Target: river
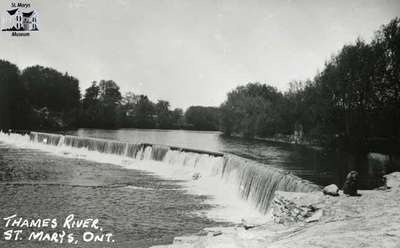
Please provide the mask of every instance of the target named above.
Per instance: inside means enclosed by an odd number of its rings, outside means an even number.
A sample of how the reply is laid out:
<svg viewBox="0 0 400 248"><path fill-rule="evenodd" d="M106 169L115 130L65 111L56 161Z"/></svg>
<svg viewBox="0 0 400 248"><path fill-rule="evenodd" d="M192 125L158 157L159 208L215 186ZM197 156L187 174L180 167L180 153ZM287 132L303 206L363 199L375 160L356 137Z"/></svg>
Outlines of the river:
<svg viewBox="0 0 400 248"><path fill-rule="evenodd" d="M0 217L4 218L14 214L24 218L56 218L61 220L71 213L82 218L98 218L104 230L114 234L115 244L80 243L78 247L135 247L142 248L158 244L169 244L175 236L194 234L208 226L240 224L241 219L264 221L268 218L264 214L275 190L311 191L318 190L315 185L342 184L344 176L350 169L347 157L335 152L328 152L303 146L247 139L223 137L219 132L208 132L173 130L149 130L127 129L113 130L79 129L68 134L84 137L88 139L49 134L25 136L0 134L0 205ZM224 158L167 149L160 147L127 146L131 144L148 143L181 147L226 153ZM0 239L0 247L71 247L66 244L58 244L25 240L11 242ZM376 184L375 173L379 173L367 166L361 173L361 183L364 188L371 188ZM2 222L0 233L8 231ZM131 147L136 149L134 155L128 155ZM83 230L76 230L79 237Z"/></svg>
<svg viewBox="0 0 400 248"><path fill-rule="evenodd" d="M322 186L334 183L341 187L348 172L352 170L357 170L360 174L359 184L362 189L371 189L379 186L380 182L379 178L382 168L366 165L360 168L355 167L352 163L352 157L348 154L341 153L336 151L327 151L320 149L311 148L306 146L259 140L230 137L225 137L218 132L176 130L160 130L126 129L112 130L90 129L80 129L70 134L87 137L93 137L117 140L132 143L149 143L169 145L188 148L229 153L261 162L264 166L279 168L292 173Z"/></svg>

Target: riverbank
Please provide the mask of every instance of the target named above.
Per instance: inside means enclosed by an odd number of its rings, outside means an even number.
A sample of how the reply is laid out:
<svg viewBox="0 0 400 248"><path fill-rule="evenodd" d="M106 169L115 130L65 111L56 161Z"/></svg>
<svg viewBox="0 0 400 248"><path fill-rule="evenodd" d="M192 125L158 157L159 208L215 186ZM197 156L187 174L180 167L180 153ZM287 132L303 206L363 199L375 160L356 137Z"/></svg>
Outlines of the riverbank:
<svg viewBox="0 0 400 248"><path fill-rule="evenodd" d="M195 236L175 238L173 245L159 246L153 246L159 248L219 247L217 248L228 247L250 247L254 248L261 247L276 248L319 247L329 248L338 247L371 247L400 248L400 217L399 213L400 197L400 171L386 175L388 190L373 190L359 191L361 197L349 197L342 194L338 197L326 196L319 192L315 193L284 193L283 196L314 208L317 216L292 223L286 222L278 224L271 220L263 225L246 230L243 225L226 228L209 228Z"/></svg>
<svg viewBox="0 0 400 248"><path fill-rule="evenodd" d="M258 136L250 137L245 137L244 135L240 134L231 134L231 137L245 139L249 139L259 141L264 141L278 143L286 144L299 145L305 146L311 148L315 150L323 150L322 146L318 146L316 142L312 142L295 135L277 135L273 137L262 137Z"/></svg>

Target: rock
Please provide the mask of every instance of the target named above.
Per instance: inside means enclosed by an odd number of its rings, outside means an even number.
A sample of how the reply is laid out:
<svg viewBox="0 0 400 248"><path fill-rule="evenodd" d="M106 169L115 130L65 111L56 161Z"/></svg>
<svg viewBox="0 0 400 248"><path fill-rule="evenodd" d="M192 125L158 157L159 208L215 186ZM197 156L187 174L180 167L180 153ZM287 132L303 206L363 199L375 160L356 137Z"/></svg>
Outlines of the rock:
<svg viewBox="0 0 400 248"><path fill-rule="evenodd" d="M325 187L324 188L322 192L326 195L337 196L339 196L339 189L337 185L333 184L332 184L330 185L329 185Z"/></svg>
<svg viewBox="0 0 400 248"><path fill-rule="evenodd" d="M272 212L273 218L275 223L290 225L297 222L301 222L308 218L312 217L320 209L315 206L322 206L324 199L323 194L320 192L305 193L295 192L288 192L276 191L274 200L272 204Z"/></svg>
<svg viewBox="0 0 400 248"><path fill-rule="evenodd" d="M323 210L321 209L319 210L318 210L310 217L305 220L307 223L319 221L323 215Z"/></svg>
<svg viewBox="0 0 400 248"><path fill-rule="evenodd" d="M222 235L222 232L220 231L218 232L216 232L211 235L216 236Z"/></svg>
<svg viewBox="0 0 400 248"><path fill-rule="evenodd" d="M386 183L387 187L391 188L395 188L400 187L400 172L394 172L390 174L384 176L386 180Z"/></svg>
<svg viewBox="0 0 400 248"><path fill-rule="evenodd" d="M256 227L254 226L256 225L247 223L247 221L243 219L241 220L241 224L244 228L246 230Z"/></svg>

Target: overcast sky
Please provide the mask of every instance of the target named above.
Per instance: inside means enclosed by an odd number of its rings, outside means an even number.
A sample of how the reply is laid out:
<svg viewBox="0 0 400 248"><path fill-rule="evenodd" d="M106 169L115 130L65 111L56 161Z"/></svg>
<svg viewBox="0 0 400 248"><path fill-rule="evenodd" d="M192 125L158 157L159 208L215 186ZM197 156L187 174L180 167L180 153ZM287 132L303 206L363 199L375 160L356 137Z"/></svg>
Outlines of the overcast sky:
<svg viewBox="0 0 400 248"><path fill-rule="evenodd" d="M79 79L82 92L93 80L112 79L119 84L123 93L128 91L148 95L152 100L163 99L170 101L173 107L187 107L191 105L204 105L217 106L224 101L227 92L239 85L257 81L270 84L284 91L291 80L302 80L313 77L318 69L322 69L325 60L342 47L360 37L368 41L376 30L400 13L400 0L362 0L354 1L325 0L261 1L239 0L150 0L134 1L76 0L70 1L38 0L30 2L33 8L39 12L39 30L28 37L12 37L6 32L0 33L0 57L16 64L22 69L28 66L38 64L52 67L60 71L67 72ZM0 10L3 15L10 5L9 0L0 0Z"/></svg>

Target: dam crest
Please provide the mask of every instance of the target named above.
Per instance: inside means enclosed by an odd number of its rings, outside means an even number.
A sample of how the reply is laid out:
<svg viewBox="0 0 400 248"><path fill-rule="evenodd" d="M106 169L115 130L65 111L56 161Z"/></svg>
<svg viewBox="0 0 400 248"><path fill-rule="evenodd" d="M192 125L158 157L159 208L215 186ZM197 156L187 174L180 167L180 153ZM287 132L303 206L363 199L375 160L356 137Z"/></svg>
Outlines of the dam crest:
<svg viewBox="0 0 400 248"><path fill-rule="evenodd" d="M145 143L135 144L111 140L95 138L37 132L30 132L29 137L17 134L6 134L0 133L0 141L5 141L14 139L19 141L24 140L33 144L41 144L66 149L81 149L88 152L96 152L129 159L158 161L171 166L175 169L179 168L191 171L194 175L198 175L202 177L212 177L228 183L234 187L235 193L239 194L241 198L257 208L259 212L264 214L268 212L275 193L275 191L304 192L309 192L321 190L319 186L280 169L272 168L265 164L230 154L200 150L155 144Z"/></svg>

